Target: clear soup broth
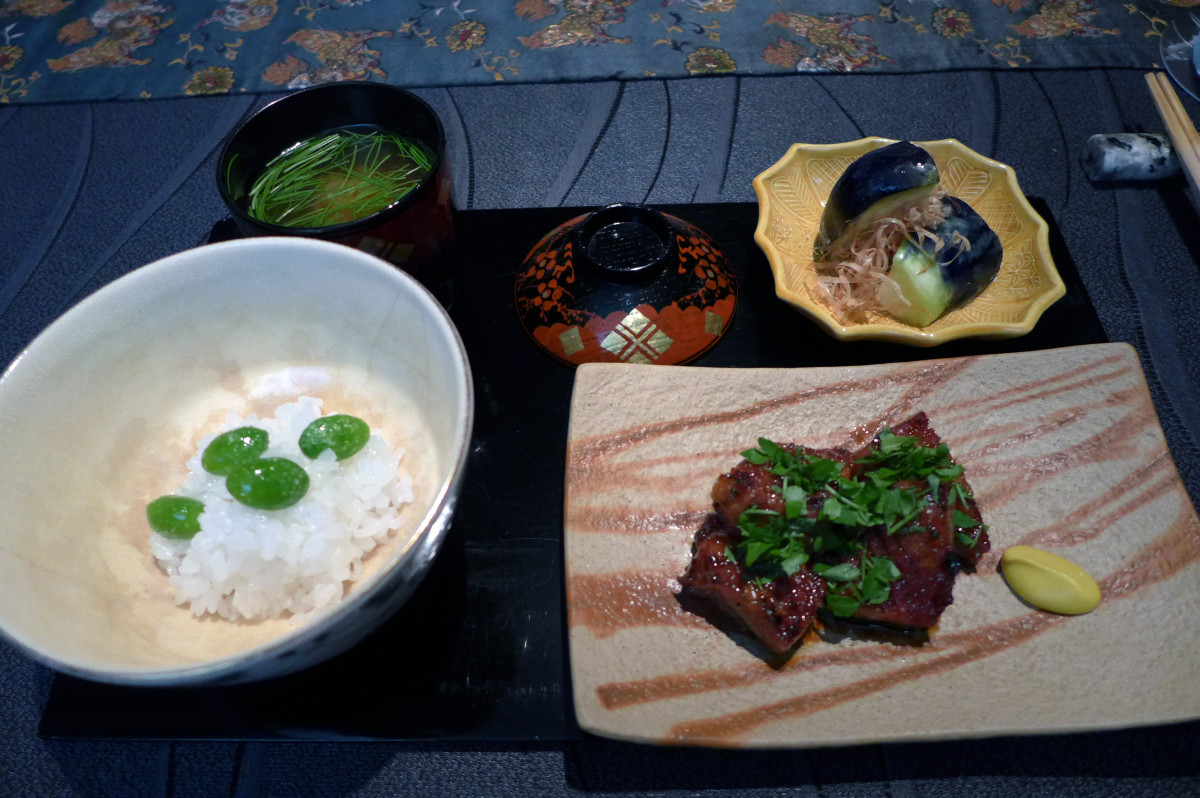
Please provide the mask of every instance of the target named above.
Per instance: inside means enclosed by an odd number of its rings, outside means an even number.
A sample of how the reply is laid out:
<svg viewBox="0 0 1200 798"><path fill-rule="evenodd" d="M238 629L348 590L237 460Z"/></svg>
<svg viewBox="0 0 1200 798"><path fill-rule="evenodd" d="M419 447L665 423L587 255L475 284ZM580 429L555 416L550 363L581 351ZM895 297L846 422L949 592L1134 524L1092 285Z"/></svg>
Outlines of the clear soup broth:
<svg viewBox="0 0 1200 798"><path fill-rule="evenodd" d="M247 212L258 221L296 228L321 228L347 223L368 217L403 199L420 185L434 167L435 154L425 143L414 137L378 127L357 125L330 130L305 139L288 148L270 161L255 180L248 197Z"/></svg>

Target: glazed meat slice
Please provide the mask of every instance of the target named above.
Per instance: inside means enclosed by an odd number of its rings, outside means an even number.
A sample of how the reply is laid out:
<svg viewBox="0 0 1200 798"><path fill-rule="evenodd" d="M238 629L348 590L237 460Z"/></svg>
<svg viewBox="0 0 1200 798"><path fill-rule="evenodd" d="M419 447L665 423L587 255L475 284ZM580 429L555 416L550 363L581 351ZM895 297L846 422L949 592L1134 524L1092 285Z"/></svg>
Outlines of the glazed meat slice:
<svg viewBox="0 0 1200 798"><path fill-rule="evenodd" d="M888 598L880 604L864 604L853 614L852 619L904 629L927 629L935 625L942 613L953 601L953 589L957 572L973 570L975 561L988 547L985 531L977 532L982 538L973 549L956 540L956 532L967 534L972 530L957 529L951 521L952 515L931 500L922 512L917 531L888 535L877 528L868 532L866 538L866 554L872 557L889 557L902 575L892 586Z"/></svg>
<svg viewBox="0 0 1200 798"><path fill-rule="evenodd" d="M702 599L719 612L733 619L759 639L774 655L784 654L796 646L811 627L824 603L826 589L825 580L805 569L786 577L763 583L754 580L744 566L728 558L726 553L742 537L737 525L742 512L753 506L773 512L781 511L784 505L778 489L782 481L765 466L743 460L729 472L719 476L712 490L713 510L695 536L692 559L688 570L680 580L686 595ZM784 445L788 451L795 451L795 445Z"/></svg>
<svg viewBox="0 0 1200 798"><path fill-rule="evenodd" d="M713 510L694 537L690 567L681 579L681 599L694 596L756 636L777 656L795 648L824 608L830 591L846 591L845 583L836 584L813 572L829 566L862 565L863 558L888 558L899 573L883 600L864 598L848 618L822 612L823 619L841 629L888 629L900 631L911 641L923 640L952 600L957 573L972 570L989 547L986 530L964 476L938 479L937 490L930 493L927 475L919 481L891 481L892 488L924 494L918 515L890 535L883 526L845 527L821 518L822 508L832 494L825 488L807 492L808 540L817 540L825 531L856 541L852 548L818 548L814 542L808 563L790 575L766 580L729 555L743 540L739 523L748 508L779 515L784 512L783 479L772 471L775 464L742 460L729 472L718 477L712 489ZM811 449L795 444L776 444L786 454L772 457L815 457L841 464L840 481L867 482L881 463L865 462L881 450L879 434L861 449ZM935 450L942 442L922 412L890 428L893 435L914 439L922 447Z"/></svg>
<svg viewBox="0 0 1200 798"><path fill-rule="evenodd" d="M880 528L872 528L865 533L866 554L871 557L889 557L902 575L892 585L888 598L881 604L863 604L850 619L905 629L927 629L935 625L943 612L953 601L953 588L957 574L962 571L973 572L980 557L989 550L990 544L977 506L964 476L960 475L951 482L941 483L937 495L929 495L912 531L887 534ZM924 447L936 448L942 440L930 425L925 413L919 413L891 429L897 435L916 438ZM955 509L966 514L975 522L968 527L955 524ZM878 447L878 435L870 444L851 458L856 462ZM850 469L856 477L862 478L869 469L857 464ZM953 484L962 485L965 502L952 494ZM916 487L899 482L897 487Z"/></svg>
<svg viewBox="0 0 1200 798"><path fill-rule="evenodd" d="M742 460L730 472L718 477L712 492L714 509L728 526L735 528L742 513L752 506L775 512L782 510L783 502L780 492L781 479L765 465ZM824 449L810 449L792 444L780 444L781 448L790 453L800 450L817 456L850 464L854 455L851 451L842 448ZM809 514L814 516L819 509L823 494L814 496L809 508Z"/></svg>
<svg viewBox="0 0 1200 798"><path fill-rule="evenodd" d="M736 621L757 638L775 655L785 654L797 645L813 623L825 597L825 580L804 569L788 577L760 584L752 580L746 568L726 556L726 550L736 542L739 532L724 525L720 514L712 513L695 535L691 565L680 581L687 596L704 600L716 611Z"/></svg>

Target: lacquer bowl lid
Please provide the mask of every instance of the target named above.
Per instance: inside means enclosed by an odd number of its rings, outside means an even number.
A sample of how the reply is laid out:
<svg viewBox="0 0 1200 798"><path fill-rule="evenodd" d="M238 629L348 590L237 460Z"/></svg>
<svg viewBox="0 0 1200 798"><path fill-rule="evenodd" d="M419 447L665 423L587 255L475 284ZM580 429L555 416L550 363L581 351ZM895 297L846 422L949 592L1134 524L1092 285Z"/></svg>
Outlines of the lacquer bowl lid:
<svg viewBox="0 0 1200 798"><path fill-rule="evenodd" d="M737 303L737 280L731 264L709 236L686 221L641 205L614 204L571 219L548 232L525 257L515 287L515 308L525 330L539 347L560 361L573 365L588 362L618 362L671 365L689 362L710 349L728 331Z"/></svg>

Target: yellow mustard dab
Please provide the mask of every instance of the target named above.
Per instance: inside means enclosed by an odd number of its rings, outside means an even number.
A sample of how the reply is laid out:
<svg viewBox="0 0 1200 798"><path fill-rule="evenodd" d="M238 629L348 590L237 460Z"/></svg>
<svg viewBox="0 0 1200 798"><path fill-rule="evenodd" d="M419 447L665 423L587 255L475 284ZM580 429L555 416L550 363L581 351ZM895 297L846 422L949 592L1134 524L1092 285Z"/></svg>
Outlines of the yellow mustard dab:
<svg viewBox="0 0 1200 798"><path fill-rule="evenodd" d="M1071 561L1052 553L1028 546L1016 545L1006 549L1001 560L1001 571L1006 581L1018 596L1038 608L1063 615L1077 615L1090 612L1097 607L1102 597L1098 584L1087 572Z"/></svg>

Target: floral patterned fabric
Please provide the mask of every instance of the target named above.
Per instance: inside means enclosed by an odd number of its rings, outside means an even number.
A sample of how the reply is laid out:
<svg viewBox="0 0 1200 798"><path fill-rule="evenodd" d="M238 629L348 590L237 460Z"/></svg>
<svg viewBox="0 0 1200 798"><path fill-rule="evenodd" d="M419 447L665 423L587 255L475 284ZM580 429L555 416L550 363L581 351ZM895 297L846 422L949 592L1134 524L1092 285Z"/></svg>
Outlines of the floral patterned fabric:
<svg viewBox="0 0 1200 798"><path fill-rule="evenodd" d="M597 0L133 0L0 0L0 103L146 98L238 92L268 92L340 80L372 80L413 87L524 81L666 78L713 74L759 75L794 72L910 72L961 68L1154 67L1162 38L1171 24L1191 25L1189 6L1200 6L1200 0L1140 0L1128 3L1099 0Z"/></svg>

